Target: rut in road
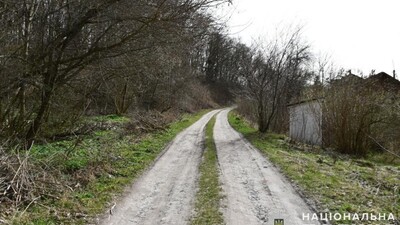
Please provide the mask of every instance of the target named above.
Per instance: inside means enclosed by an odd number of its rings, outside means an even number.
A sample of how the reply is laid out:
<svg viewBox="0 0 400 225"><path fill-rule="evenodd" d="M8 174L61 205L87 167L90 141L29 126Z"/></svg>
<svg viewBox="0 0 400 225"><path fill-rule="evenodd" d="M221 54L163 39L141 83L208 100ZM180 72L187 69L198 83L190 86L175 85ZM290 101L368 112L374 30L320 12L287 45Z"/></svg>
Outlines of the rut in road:
<svg viewBox="0 0 400 225"><path fill-rule="evenodd" d="M231 225L243 225L274 224L274 219L284 219L284 224L294 225L315 224L320 224L315 221L302 221L303 213L312 216L312 212L309 207L305 202L295 191L291 185L261 153L244 140L242 136L231 127L227 119L227 115L230 109L226 109L218 114L214 129L214 139L217 149L218 159L220 164L222 188L226 197L224 205L223 212L226 224Z"/></svg>
<svg viewBox="0 0 400 225"><path fill-rule="evenodd" d="M172 224L177 225L189 223L190 218L194 205L199 165L202 157L204 136L204 128L207 123L219 110L215 110L204 115L201 119L179 134L169 146L165 149L164 153L151 168L134 183L129 192L120 203L117 204L114 213L107 218L100 222L105 225L149 225Z"/></svg>

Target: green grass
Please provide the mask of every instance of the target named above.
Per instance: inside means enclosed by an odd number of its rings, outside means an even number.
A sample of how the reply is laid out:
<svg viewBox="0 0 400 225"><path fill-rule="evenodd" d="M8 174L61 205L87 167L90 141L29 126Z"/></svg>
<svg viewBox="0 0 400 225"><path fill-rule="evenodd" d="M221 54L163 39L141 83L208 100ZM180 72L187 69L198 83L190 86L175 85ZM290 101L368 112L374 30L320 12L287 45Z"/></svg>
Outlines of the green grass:
<svg viewBox="0 0 400 225"><path fill-rule="evenodd" d="M145 169L150 165L166 145L180 132L192 124L209 110L205 110L194 115L185 115L179 120L169 125L167 129L142 136L129 135L121 136L122 125L130 120L124 117L106 116L96 118L92 120L115 124L115 129L98 131L82 137L41 145L35 145L31 151L31 159L33 163L51 171L57 171L57 174L51 174L61 181L57 186L43 193L42 197L28 208L26 212L22 213L24 207L10 219L11 215L6 219L11 220L13 224L85 224L91 221L93 217L104 212L114 197L120 193Z"/></svg>
<svg viewBox="0 0 400 225"><path fill-rule="evenodd" d="M280 168L283 173L300 186L307 196L312 198L317 204L319 209L323 211L328 210L332 213L372 213L377 215L380 213L392 213L400 216L400 169L399 165L377 163L373 160L364 159L363 161L367 161L369 166L359 163L360 160L350 158L346 159L340 159L334 164L332 157L324 153L320 150L312 150L308 151L296 150L286 142L284 135L270 134L261 134L246 121L232 111L229 115L229 122L236 130L240 132L256 147L261 151L276 165ZM350 221L340 221L343 223L350 223Z"/></svg>
<svg viewBox="0 0 400 225"><path fill-rule="evenodd" d="M215 117L213 117L207 125L206 128L205 153L204 151L203 160L200 169L199 190L196 197L195 209L196 213L191 222L192 225L203 225L224 224L222 213L220 211L220 201L222 197L220 193L221 188L218 179L219 175L217 154L215 144L213 138L213 129L215 122Z"/></svg>

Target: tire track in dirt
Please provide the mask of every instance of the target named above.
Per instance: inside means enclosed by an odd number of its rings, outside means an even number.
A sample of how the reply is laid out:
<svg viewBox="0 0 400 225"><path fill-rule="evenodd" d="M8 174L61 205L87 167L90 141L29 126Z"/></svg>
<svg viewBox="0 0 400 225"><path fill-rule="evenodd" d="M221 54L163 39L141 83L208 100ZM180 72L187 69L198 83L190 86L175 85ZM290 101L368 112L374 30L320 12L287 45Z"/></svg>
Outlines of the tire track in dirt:
<svg viewBox="0 0 400 225"><path fill-rule="evenodd" d="M226 197L222 209L226 224L231 225L255 225L261 224L270 225L274 224L274 219L284 219L285 224L293 225L316 224L320 224L316 221L302 221L303 213L312 215L312 211L303 199L299 196L286 178L282 176L272 164L257 150L244 140L242 136L231 127L228 121L227 116L230 109L222 110L218 115L214 129L214 138L217 149L218 156L221 172L221 178L223 193Z"/></svg>
<svg viewBox="0 0 400 225"><path fill-rule="evenodd" d="M219 110L215 110L204 115L201 119L179 134L169 146L164 150L164 154L159 158L155 164L134 183L127 194L116 206L113 214L104 219L100 224L109 225L133 225L178 224L188 224L193 210L194 206L198 175L198 170L202 155L203 150L204 132L204 128L207 123Z"/></svg>

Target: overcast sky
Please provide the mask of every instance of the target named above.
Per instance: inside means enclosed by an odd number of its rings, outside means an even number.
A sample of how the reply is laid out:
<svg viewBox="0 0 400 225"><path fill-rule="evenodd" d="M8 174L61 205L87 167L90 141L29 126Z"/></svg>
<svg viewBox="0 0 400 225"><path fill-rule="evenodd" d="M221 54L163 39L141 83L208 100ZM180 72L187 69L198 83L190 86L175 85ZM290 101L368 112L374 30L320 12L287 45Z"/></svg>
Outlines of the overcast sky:
<svg viewBox="0 0 400 225"><path fill-rule="evenodd" d="M290 24L304 25L304 35L311 44L315 53L324 52L330 54L336 65L349 69L361 69L366 75L374 68L377 72L384 71L392 75L393 65L400 75L400 0L288 0L233 0L233 5L223 9L223 14L228 23L232 36L239 37L246 43L250 44L254 38L264 37L269 34L273 34L276 28Z"/></svg>

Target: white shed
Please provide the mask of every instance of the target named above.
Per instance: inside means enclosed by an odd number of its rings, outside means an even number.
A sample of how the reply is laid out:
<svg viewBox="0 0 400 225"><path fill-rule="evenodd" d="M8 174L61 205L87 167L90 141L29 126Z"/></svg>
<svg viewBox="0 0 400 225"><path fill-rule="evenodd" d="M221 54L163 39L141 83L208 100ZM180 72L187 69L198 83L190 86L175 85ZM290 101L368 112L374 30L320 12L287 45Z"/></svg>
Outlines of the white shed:
<svg viewBox="0 0 400 225"><path fill-rule="evenodd" d="M308 100L289 105L290 121L289 135L291 139L313 145L322 145L322 113L321 100Z"/></svg>

